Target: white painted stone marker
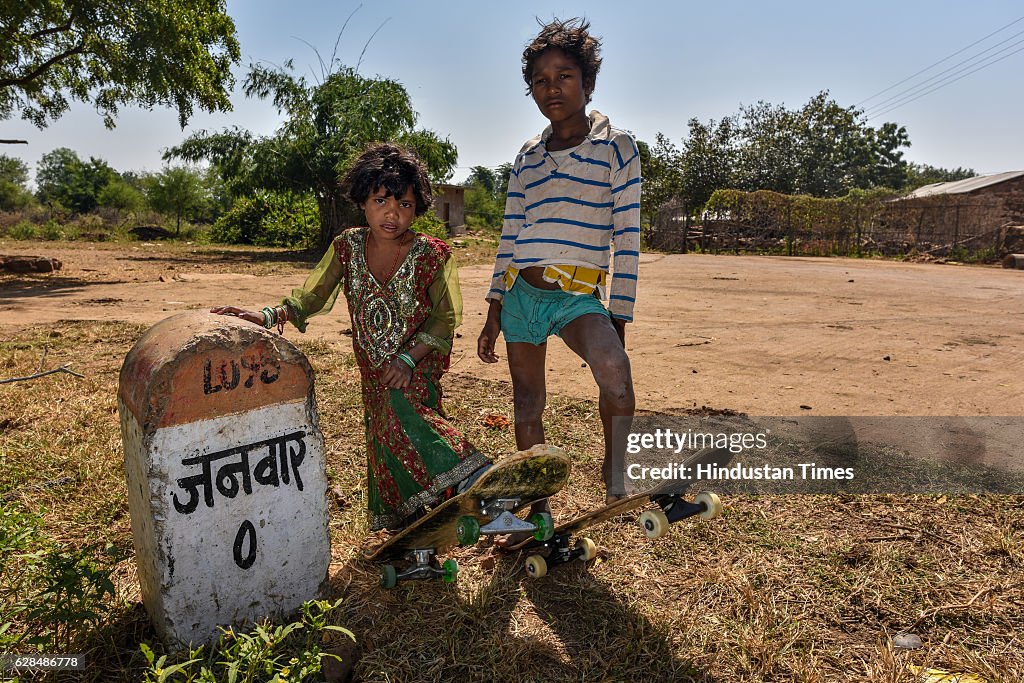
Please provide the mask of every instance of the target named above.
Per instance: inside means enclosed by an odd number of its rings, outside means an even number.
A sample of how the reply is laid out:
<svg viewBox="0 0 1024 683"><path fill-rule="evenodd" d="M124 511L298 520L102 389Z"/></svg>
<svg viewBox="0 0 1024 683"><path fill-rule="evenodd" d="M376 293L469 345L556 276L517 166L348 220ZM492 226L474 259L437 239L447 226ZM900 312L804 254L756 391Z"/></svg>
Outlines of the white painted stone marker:
<svg viewBox="0 0 1024 683"><path fill-rule="evenodd" d="M230 317L192 311L168 318L148 330L128 354L120 372L118 399L124 445L130 516L143 600L158 632L165 640L181 644L210 642L221 634L217 627L288 615L305 601L320 597L326 585L330 554L323 439L315 406L312 369L304 355L284 337Z"/></svg>

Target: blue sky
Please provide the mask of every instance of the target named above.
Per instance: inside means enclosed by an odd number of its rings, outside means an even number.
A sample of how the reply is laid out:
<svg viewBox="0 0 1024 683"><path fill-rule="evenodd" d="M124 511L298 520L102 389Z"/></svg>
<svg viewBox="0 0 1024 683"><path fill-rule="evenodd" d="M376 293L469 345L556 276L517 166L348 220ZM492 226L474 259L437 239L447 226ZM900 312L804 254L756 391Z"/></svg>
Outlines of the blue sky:
<svg viewBox="0 0 1024 683"><path fill-rule="evenodd" d="M522 47L537 32L536 18L587 16L604 42L604 62L592 104L616 124L651 144L659 131L679 145L690 118L719 119L760 100L796 108L826 88L843 107L856 104L1023 16L1024 5L1008 0L980 0L974 3L863 0L855 3L804 2L748 3L726 0L715 3L611 2L412 2L366 3L354 14L338 50L341 60L354 65L370 35L384 23L367 48L360 72L397 79L408 88L421 125L451 139L459 148L459 162L453 180L463 180L473 165L495 166L512 159L524 140L536 134L545 123L524 91L519 62ZM906 126L913 146L905 153L909 160L947 167L968 166L983 174L1023 168L1024 50L871 121L873 126L889 120ZM107 131L90 105L75 103L71 112L42 132L18 119L0 122L0 137L29 139L30 145L4 146L0 153L15 154L33 166L44 153L61 146L104 159L119 170L160 170L162 150L181 141L190 131L238 125L268 135L279 122L272 106L234 93L232 112L213 115L199 113L182 132L173 111L123 109L115 130ZM280 63L291 57L307 75L316 68L316 56L303 40L329 55L342 24L359 3L310 1L228 0L228 11L236 22L244 60L235 72L240 83L252 61ZM863 105L871 106L1003 40L1011 39L987 54L996 59L1024 46L997 52L1024 39L1024 19L931 70Z"/></svg>

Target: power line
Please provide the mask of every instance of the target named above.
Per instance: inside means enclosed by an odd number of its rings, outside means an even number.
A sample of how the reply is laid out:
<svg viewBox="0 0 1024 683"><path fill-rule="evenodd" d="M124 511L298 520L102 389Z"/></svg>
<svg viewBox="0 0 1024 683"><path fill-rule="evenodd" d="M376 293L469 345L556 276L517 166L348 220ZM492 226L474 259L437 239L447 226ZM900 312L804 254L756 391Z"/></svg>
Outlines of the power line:
<svg viewBox="0 0 1024 683"><path fill-rule="evenodd" d="M1002 53L1015 46L1024 43L1024 40L1015 42L995 54L982 58L985 54L1010 41L1024 34L1023 30L998 43L966 59L959 62L937 74L886 99L865 109L867 113L885 108L891 103L902 98L907 95L927 87L930 82L940 78L952 71L951 76L977 65L977 61L955 72L958 67L981 58L986 59Z"/></svg>
<svg viewBox="0 0 1024 683"><path fill-rule="evenodd" d="M883 94L946 61L960 54L1011 26L1023 20L1024 20L1024 15L1007 24L969 45L945 57L914 74L882 90L854 105L855 107L859 107L863 104L873 99L879 95Z"/></svg>
<svg viewBox="0 0 1024 683"><path fill-rule="evenodd" d="M974 69L956 78L949 80L937 85L933 88L910 99L899 103L881 112L879 112L868 117L869 119L876 118L918 99L949 85L978 71L992 65L1020 52L1024 51L1024 46L1004 56L981 65Z"/></svg>

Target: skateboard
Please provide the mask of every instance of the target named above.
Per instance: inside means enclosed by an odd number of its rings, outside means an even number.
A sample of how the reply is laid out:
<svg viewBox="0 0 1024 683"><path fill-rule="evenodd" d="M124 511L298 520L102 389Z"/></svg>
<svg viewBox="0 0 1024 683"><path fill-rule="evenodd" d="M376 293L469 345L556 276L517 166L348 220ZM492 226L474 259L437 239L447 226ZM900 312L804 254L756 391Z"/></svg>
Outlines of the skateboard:
<svg viewBox="0 0 1024 683"><path fill-rule="evenodd" d="M545 576L551 567L577 559L588 561L596 557L596 546L591 539L581 536L571 548L573 537L586 528L613 518L652 502L659 507L645 511L640 515L639 522L648 538L657 538L666 534L671 524L686 518L699 515L702 519L709 520L721 515L723 507L720 499L715 493L702 491L690 502L681 495L690 487L691 480L667 480L651 490L629 496L595 509L557 526L549 538L529 538L517 544L502 549L507 552L522 550L536 551L527 558L525 567L528 577L537 578ZM711 448L697 451L682 464L691 467L710 464L722 466L728 463L732 456L726 448Z"/></svg>
<svg viewBox="0 0 1024 683"><path fill-rule="evenodd" d="M447 584L457 581L458 563L451 558L438 566L437 555L456 545L473 545L482 537L529 531L538 540L551 537L555 529L549 513L537 513L525 521L513 513L536 501L549 497L560 490L568 478L570 470L570 459L560 448L542 444L511 456L491 466L463 492L442 503L379 546L363 552L364 559L384 563L381 568L381 586L391 589L404 580L442 578ZM405 561L412 563L409 568L400 573L392 562Z"/></svg>

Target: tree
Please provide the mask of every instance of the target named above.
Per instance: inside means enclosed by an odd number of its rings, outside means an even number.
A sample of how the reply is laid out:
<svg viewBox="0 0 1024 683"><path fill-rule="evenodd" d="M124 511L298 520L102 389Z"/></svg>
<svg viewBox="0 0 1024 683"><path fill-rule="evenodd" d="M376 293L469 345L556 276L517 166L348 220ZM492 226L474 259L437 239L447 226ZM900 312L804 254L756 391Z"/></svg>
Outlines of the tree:
<svg viewBox="0 0 1024 683"><path fill-rule="evenodd" d="M908 164L907 181L904 190L912 191L925 185L943 182L949 182L971 178L978 175L973 169L958 167L954 169L947 169L924 164Z"/></svg>
<svg viewBox="0 0 1024 683"><path fill-rule="evenodd" d="M712 120L705 124L693 118L689 122L689 137L683 142L682 157L682 191L691 212L699 212L715 190L736 187L736 179L737 153L735 145L735 124L732 118L726 117L717 123Z"/></svg>
<svg viewBox="0 0 1024 683"><path fill-rule="evenodd" d="M99 204L99 195L108 184L118 178L118 174L105 161L91 157L88 162L83 162L73 150L66 148L59 148L43 155L38 166L36 176L37 196L41 202L48 204L56 202L65 207L79 213L91 211Z"/></svg>
<svg viewBox="0 0 1024 683"><path fill-rule="evenodd" d="M240 61L240 50L233 21L226 13L223 0L0 0L0 120L10 118L15 111L41 129L69 109L69 99L92 103L111 129L120 105L134 103L151 108L158 105L175 107L183 128L197 106L207 111L230 110L228 94L234 82L229 68Z"/></svg>
<svg viewBox="0 0 1024 683"><path fill-rule="evenodd" d="M512 162L505 162L497 167L495 173L496 183L495 192L503 208L506 202L509 182L513 167Z"/></svg>
<svg viewBox="0 0 1024 683"><path fill-rule="evenodd" d="M151 207L157 211L174 217L176 221L175 235L180 235L181 218L193 216L195 212L203 208L207 200L202 177L199 173L186 167L166 167L160 173L149 176L146 181L147 198Z"/></svg>
<svg viewBox="0 0 1024 683"><path fill-rule="evenodd" d="M286 121L272 136L260 137L236 128L218 133L198 132L164 154L166 158L179 158L193 162L208 158L237 195L259 189L300 194L312 192L320 210L319 248L324 249L338 232L361 219L361 214L347 203L337 181L368 143L387 140L405 144L416 150L425 163L435 183L449 178L457 159L456 146L431 131L416 128L417 117L406 89L394 80L364 77L348 67L332 62L333 71L322 73L323 79L314 85L295 73L290 59L281 68L252 65L243 86L246 96L271 100Z"/></svg>
<svg viewBox="0 0 1024 683"><path fill-rule="evenodd" d="M782 106L761 102L742 109L736 118L738 159L736 168L738 188L750 191L765 189L787 194L806 194L819 197L839 197L852 188L867 189L878 187L901 188L905 181L906 167L901 148L911 146L905 128L887 122L877 129L868 126L862 109L840 107L824 90L798 110L789 110Z"/></svg>
<svg viewBox="0 0 1024 683"><path fill-rule="evenodd" d="M468 223L474 226L495 227L500 228L502 224L508 181L508 175L501 176L505 166L500 166L496 171L484 166L474 166L465 184L465 211ZM509 174L511 171L511 164L507 164Z"/></svg>
<svg viewBox="0 0 1024 683"><path fill-rule="evenodd" d="M12 211L22 208L31 203L32 198L27 189L28 173L28 168L21 159L0 154L0 211Z"/></svg>
<svg viewBox="0 0 1024 683"><path fill-rule="evenodd" d="M473 166L466 185L471 187L475 186L480 188L489 195L493 197L495 195L497 187L497 179L494 171L487 167L483 166Z"/></svg>
<svg viewBox="0 0 1024 683"><path fill-rule="evenodd" d="M99 206L130 212L139 212L146 206L146 200L143 194L131 184L119 176L110 182L98 193L97 200Z"/></svg>
<svg viewBox="0 0 1024 683"><path fill-rule="evenodd" d="M663 134L659 133L656 136L656 144L653 151L646 142L641 141L637 142L640 153L643 180L641 192L641 216L647 224L653 223L659 209L665 203L681 194L683 190L680 154L677 148Z"/></svg>

